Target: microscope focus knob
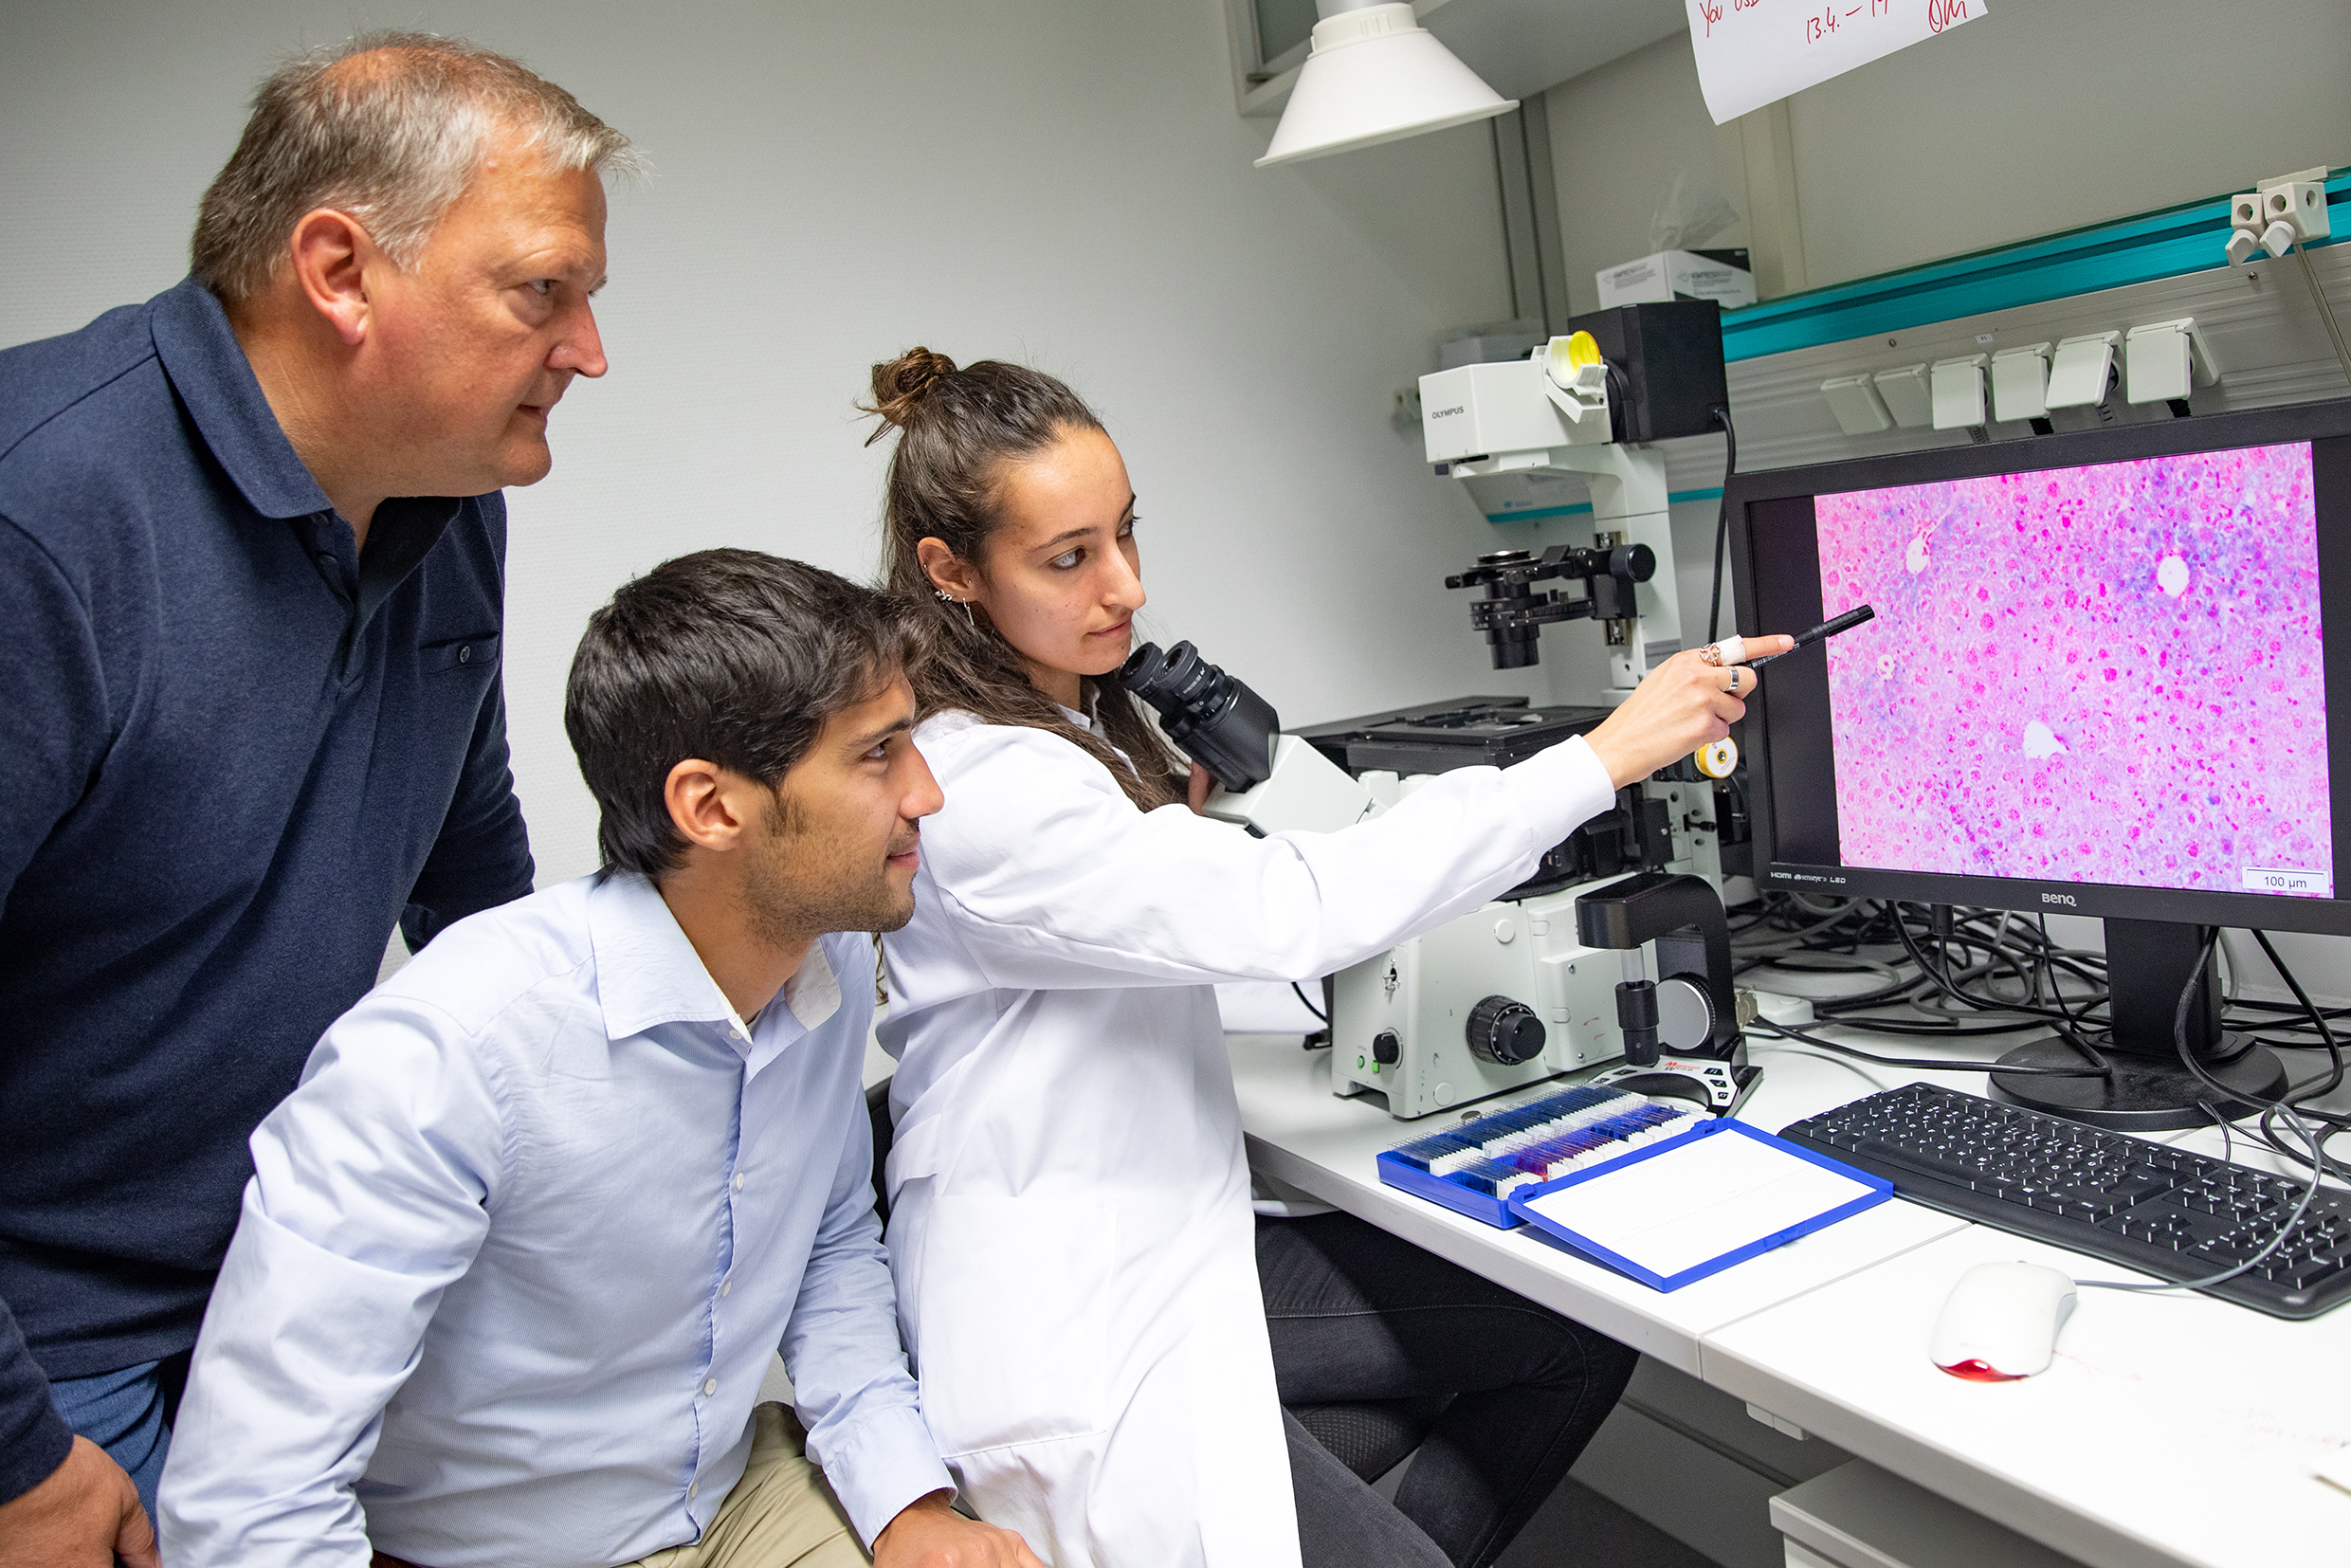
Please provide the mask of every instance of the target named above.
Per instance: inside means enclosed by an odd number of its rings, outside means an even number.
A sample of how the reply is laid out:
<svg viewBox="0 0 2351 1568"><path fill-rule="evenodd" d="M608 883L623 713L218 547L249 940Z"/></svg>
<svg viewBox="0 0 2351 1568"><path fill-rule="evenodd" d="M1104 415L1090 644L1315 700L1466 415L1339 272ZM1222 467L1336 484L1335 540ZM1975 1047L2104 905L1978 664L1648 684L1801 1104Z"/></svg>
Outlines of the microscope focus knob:
<svg viewBox="0 0 2351 1568"><path fill-rule="evenodd" d="M1712 1002L1704 985L1692 976L1673 975L1660 981L1656 985L1658 1035L1666 1049L1678 1053L1701 1052L1709 1046L1717 1024Z"/></svg>
<svg viewBox="0 0 2351 1568"><path fill-rule="evenodd" d="M1541 1053L1547 1037L1542 1024L1528 1007L1504 995L1487 995L1472 1009L1466 1030L1467 1044L1473 1056L1498 1066L1517 1066L1532 1060Z"/></svg>

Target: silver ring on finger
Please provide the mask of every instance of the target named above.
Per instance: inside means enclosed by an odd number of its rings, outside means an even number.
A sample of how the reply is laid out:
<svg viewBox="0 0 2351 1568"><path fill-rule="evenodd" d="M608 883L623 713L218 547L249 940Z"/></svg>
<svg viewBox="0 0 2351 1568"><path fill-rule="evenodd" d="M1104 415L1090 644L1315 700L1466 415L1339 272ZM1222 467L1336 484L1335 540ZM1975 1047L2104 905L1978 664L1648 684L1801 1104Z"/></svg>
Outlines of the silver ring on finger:
<svg viewBox="0 0 2351 1568"><path fill-rule="evenodd" d="M1734 665L1729 671L1729 694L1735 697L1739 694L1740 689L1741 670Z"/></svg>

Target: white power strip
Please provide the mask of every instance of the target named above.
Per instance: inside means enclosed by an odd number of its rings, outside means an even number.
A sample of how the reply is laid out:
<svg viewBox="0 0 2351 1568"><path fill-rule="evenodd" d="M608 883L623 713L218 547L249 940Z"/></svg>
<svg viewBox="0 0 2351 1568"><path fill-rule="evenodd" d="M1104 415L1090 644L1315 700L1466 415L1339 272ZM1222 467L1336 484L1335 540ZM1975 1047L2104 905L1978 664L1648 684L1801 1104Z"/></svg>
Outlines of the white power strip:
<svg viewBox="0 0 2351 1568"><path fill-rule="evenodd" d="M1747 1004L1753 1004L1752 1015L1782 1027L1799 1028L1813 1024L1816 1016L1813 1001L1806 997L1742 989L1739 994L1742 1005L1740 1010L1743 1022L1749 1015Z"/></svg>

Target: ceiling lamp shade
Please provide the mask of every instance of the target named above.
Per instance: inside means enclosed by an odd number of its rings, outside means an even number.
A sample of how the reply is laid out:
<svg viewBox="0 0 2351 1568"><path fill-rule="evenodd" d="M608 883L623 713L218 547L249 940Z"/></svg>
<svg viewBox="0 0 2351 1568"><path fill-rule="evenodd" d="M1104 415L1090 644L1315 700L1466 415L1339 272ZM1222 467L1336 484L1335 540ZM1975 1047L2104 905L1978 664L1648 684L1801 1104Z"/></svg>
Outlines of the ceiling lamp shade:
<svg viewBox="0 0 2351 1568"><path fill-rule="evenodd" d="M1319 0L1323 14L1313 29L1311 46L1268 148L1255 167L1300 161L1387 142L1497 116L1517 107L1516 100L1505 100L1419 24L1410 3L1360 4L1360 0Z"/></svg>

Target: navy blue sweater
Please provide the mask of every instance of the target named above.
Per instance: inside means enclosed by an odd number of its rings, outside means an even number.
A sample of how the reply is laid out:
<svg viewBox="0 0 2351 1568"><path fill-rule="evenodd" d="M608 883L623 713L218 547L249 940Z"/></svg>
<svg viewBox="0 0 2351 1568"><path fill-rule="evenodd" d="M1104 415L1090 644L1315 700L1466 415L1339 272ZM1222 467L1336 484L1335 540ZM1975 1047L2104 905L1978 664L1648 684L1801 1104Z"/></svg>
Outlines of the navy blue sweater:
<svg viewBox="0 0 2351 1568"><path fill-rule="evenodd" d="M0 352L0 1501L33 1486L62 1461L68 1440L45 1381L127 1367L189 1348L238 1214L251 1130L290 1089L323 1028L369 989L395 921L415 945L446 923L530 891L532 864L509 770L500 672L505 517L501 496L389 501L374 518L364 556L280 429L216 300L192 281L68 336Z"/></svg>

